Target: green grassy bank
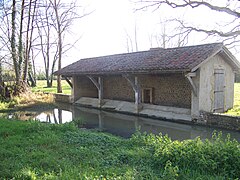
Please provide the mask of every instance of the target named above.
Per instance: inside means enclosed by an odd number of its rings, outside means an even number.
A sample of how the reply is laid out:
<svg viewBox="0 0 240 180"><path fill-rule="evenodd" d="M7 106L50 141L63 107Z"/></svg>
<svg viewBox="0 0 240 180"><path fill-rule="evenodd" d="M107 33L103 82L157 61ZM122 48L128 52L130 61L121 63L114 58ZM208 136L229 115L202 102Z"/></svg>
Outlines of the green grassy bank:
<svg viewBox="0 0 240 180"><path fill-rule="evenodd" d="M0 179L102 179L186 179L227 179L240 177L240 143L228 139L222 140L220 136L215 135L212 140L201 141L200 139L180 141L173 141L165 136L144 135L136 134L131 139L125 139L99 132L87 130L78 129L73 123L61 125L47 124L36 122L26 121L28 122L0 119Z"/></svg>
<svg viewBox="0 0 240 180"><path fill-rule="evenodd" d="M234 86L234 107L225 114L227 114L236 116L240 116L240 83L235 83Z"/></svg>
<svg viewBox="0 0 240 180"><path fill-rule="evenodd" d="M33 88L32 89L33 92L40 92L53 93L57 93L57 82L55 79L53 82L53 86L51 88L47 88L46 80L38 80L37 82L37 86ZM67 82L68 81L62 80L61 83L62 81L62 86L63 94L71 94L71 88Z"/></svg>

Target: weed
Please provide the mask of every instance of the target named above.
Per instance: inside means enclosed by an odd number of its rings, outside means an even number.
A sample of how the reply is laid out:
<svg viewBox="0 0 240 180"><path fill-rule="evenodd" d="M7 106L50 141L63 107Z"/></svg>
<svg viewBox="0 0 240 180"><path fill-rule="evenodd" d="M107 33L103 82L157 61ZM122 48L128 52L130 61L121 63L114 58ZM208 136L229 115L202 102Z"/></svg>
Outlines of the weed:
<svg viewBox="0 0 240 180"><path fill-rule="evenodd" d="M73 123L69 123L60 125L42 123L34 121L22 121L6 120L0 119L0 179L141 179L223 179L240 178L240 146L238 141L230 140L230 136L223 140L221 133L215 133L211 139L203 141L198 138L193 140L173 141L167 136L136 133L129 139L125 139L101 132L90 130L78 129Z"/></svg>

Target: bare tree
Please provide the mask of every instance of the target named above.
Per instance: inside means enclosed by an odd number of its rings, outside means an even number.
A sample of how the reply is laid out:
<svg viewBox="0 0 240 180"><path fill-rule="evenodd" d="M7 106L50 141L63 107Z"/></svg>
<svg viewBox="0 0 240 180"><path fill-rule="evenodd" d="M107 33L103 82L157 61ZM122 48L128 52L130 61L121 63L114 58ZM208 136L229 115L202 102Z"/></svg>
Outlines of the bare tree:
<svg viewBox="0 0 240 180"><path fill-rule="evenodd" d="M166 48L177 47L181 47L187 44L188 42L188 34L182 34L181 29L180 31L179 27L174 27L169 20L164 20L160 19L160 22L156 25L155 30L155 31L151 33L148 37L149 37L149 42L152 48L153 47L159 47Z"/></svg>
<svg viewBox="0 0 240 180"><path fill-rule="evenodd" d="M0 18L3 23L0 29L0 45L2 45L5 53L4 57L9 58L8 54L11 54L11 58L14 69L15 75L15 80L17 85L21 85L22 90L26 89L27 81L28 70L29 60L29 52L31 48L32 44L33 31L34 29L33 25L37 0L32 0L24 1L26 0L19 1L14 0L10 1L1 1L1 13Z"/></svg>
<svg viewBox="0 0 240 180"><path fill-rule="evenodd" d="M52 31L52 25L51 18L49 17L53 16L53 10L51 9L51 5L47 2L49 1L44 1L42 5L43 8L42 9L38 11L38 20L36 24L38 29L39 41L39 47L43 58L45 73L47 85L47 87L52 87L53 77L53 72L55 67L56 58L52 58L55 57L56 57L56 55L53 55L51 49L53 50L54 48L55 53L53 54L56 54L57 50L56 45L56 39L53 32ZM50 71L51 68L53 71ZM52 61L50 60L53 59Z"/></svg>
<svg viewBox="0 0 240 180"><path fill-rule="evenodd" d="M174 19L180 25L181 29L181 34L188 35L193 32L200 32L205 33L209 36L219 37L221 41L224 41L226 46L233 47L239 46L240 38L239 40L240 31L240 27L239 22L240 14L239 10L240 6L240 1L236 0L229 0L221 1L221 3L215 1L215 2L208 0L181 0L177 1L173 0L158 0L154 1L150 0L142 0L137 3L140 4L140 8L136 8L139 10L147 8L154 8L154 10L161 9L163 5L167 5L173 9L182 8L188 8L193 9L203 7L205 7L211 11L219 13L219 15L228 16L231 20L223 24L216 23L219 27L211 29L205 26L202 27L194 25L193 24L189 25L184 20Z"/></svg>
<svg viewBox="0 0 240 180"><path fill-rule="evenodd" d="M42 2L42 9L38 11L38 18L37 25L38 29L40 50L42 54L44 62L45 72L46 77L47 81L47 86L50 87L52 86L53 74L56 65L58 65L57 69L61 69L61 66L64 53L71 49L77 41L78 39L72 44L68 44L64 38L69 33L74 21L87 15L91 13L82 14L80 15L76 12L79 10L77 4L76 6L76 1L73 1L66 3L61 0L53 0L47 1L47 0ZM61 83L61 76L57 76L57 92L60 93L62 92Z"/></svg>
<svg viewBox="0 0 240 180"><path fill-rule="evenodd" d="M34 0L30 0L28 7L28 12L26 32L25 52L24 70L23 73L23 81L27 82L27 77L29 74L29 77L32 83L32 87L33 86L37 83L30 77L32 77L29 71L30 57L30 51L34 49L32 49L33 37L33 33L35 28L34 25L35 18L36 16L37 0L33 1Z"/></svg>
<svg viewBox="0 0 240 180"><path fill-rule="evenodd" d="M137 31L138 33L137 28L137 24L135 21L134 28L133 36L129 34L127 30L125 28L126 40L126 44L127 52L131 52L138 51L138 40Z"/></svg>
<svg viewBox="0 0 240 180"><path fill-rule="evenodd" d="M50 0L51 3L54 10L55 16L55 20L56 20L55 24L55 28L57 32L58 41L57 44L58 50L57 48L58 56L58 70L60 70L61 69L62 59L63 45L62 38L65 27L67 29L72 20L72 19L68 18L72 16L71 12L72 13L76 13L72 11L74 9L74 5L70 7L67 11L63 11L62 14L59 14L59 9L61 6L61 5L60 1L53 0L53 1ZM61 79L61 75L58 75L57 78L57 93L62 93ZM69 13L70 11L70 15Z"/></svg>

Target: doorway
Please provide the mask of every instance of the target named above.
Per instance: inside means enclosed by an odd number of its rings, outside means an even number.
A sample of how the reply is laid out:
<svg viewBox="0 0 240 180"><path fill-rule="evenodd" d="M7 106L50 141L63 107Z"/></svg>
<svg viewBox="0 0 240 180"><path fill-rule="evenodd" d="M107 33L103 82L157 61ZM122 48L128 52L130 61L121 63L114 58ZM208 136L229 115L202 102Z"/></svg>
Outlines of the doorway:
<svg viewBox="0 0 240 180"><path fill-rule="evenodd" d="M153 89L151 88L145 88L143 89L142 90L142 101L143 103L147 103L152 104L153 98Z"/></svg>

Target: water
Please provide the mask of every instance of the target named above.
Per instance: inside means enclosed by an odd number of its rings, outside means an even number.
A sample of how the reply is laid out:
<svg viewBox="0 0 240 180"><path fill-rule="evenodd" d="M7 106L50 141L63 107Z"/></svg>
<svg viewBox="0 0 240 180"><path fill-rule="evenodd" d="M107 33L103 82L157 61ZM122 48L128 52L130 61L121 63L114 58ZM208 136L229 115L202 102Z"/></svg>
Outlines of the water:
<svg viewBox="0 0 240 180"><path fill-rule="evenodd" d="M212 134L214 130L222 131L224 138L229 133L232 137L240 142L240 132L202 126L195 125L183 124L161 120L158 120L149 118L145 118L128 115L117 113L102 111L95 109L86 108L61 104L60 103L58 108L53 108L43 112L34 111L28 112L27 111L7 114L4 116L10 118L15 118L23 120L27 120L31 119L36 120L43 122L59 124L69 122L73 120L77 121L79 127L82 128L92 129L96 129L111 133L115 135L121 136L127 138L131 136L137 130L144 132L158 134L161 132L163 135L168 134L172 139L177 140L192 139L199 136L203 139L207 138L211 138Z"/></svg>

